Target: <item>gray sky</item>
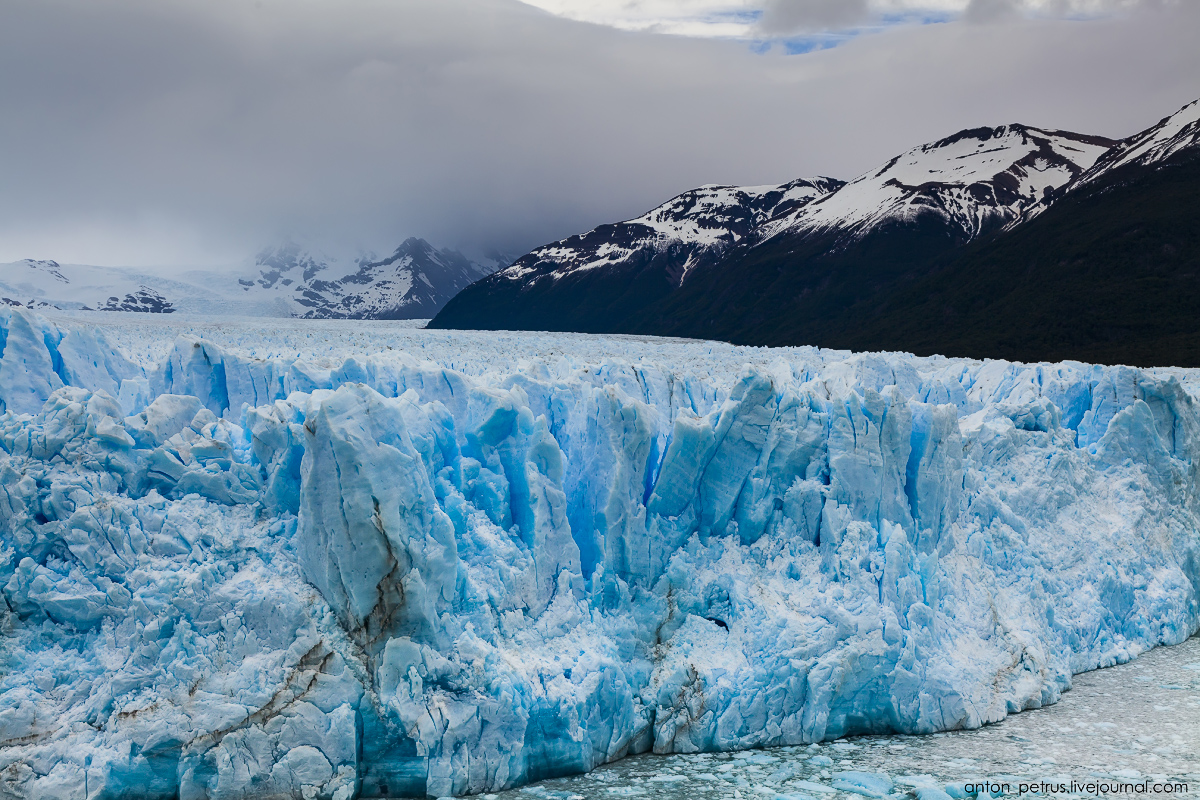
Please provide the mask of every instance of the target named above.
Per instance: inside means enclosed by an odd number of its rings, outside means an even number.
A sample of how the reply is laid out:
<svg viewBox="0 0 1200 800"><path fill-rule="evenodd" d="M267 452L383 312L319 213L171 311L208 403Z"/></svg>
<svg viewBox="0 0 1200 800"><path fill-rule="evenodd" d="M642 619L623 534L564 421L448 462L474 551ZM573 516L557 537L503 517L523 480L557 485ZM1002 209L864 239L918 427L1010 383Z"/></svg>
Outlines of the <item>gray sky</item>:
<svg viewBox="0 0 1200 800"><path fill-rule="evenodd" d="M760 0L339 0L0 0L0 262L29 257L114 265L201 265L233 262L288 235L336 251L362 246L388 252L410 234L475 253L494 248L513 252L644 211L680 191L705 183L762 184L821 174L849 179L909 147L968 127L1018 122L1117 136L1132 134L1200 96L1200 3L1182 0Z"/></svg>

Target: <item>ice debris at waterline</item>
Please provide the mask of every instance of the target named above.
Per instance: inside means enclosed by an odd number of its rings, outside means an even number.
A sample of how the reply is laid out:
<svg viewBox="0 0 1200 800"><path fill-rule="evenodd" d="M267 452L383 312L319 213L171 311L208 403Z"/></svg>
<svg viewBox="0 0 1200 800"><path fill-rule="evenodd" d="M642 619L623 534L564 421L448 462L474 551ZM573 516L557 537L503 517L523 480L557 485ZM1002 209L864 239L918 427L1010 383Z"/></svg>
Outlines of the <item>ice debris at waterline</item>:
<svg viewBox="0 0 1200 800"><path fill-rule="evenodd" d="M1075 672L1127 660L1156 644L1181 642L1200 626L1200 414L1183 371L929 359L797 349L756 352L752 367L730 368L747 350L696 342L670 351L708 353L707 360L581 362L569 356L580 337L560 337L557 354L526 359L476 334L462 350L488 362L472 375L394 350L336 360L256 359L240 348L180 336L157 365L128 359L101 326L76 325L0 309L0 581L6 602L0 688L0 798L335 798L466 794L576 772L637 752L691 752L813 742L855 733L969 728L1057 700Z"/></svg>
<svg viewBox="0 0 1200 800"><path fill-rule="evenodd" d="M1086 784L1108 783L1110 789L1099 796L1169 795L1194 798L1200 795L1200 637L1194 637L1178 646L1157 648L1129 663L1076 676L1072 690L1055 704L1011 716L999 723L975 730L946 732L925 736L884 735L761 750L657 756L649 754L633 756L583 775L554 779L483 797L487 800L610 800L622 796L655 800L854 800L873 796L850 775L871 775L884 786L892 780L891 800L991 800L995 788L1012 800L1029 797L1078 799L1097 796L1098 786L1089 791ZM1115 784L1159 783L1158 790L1114 789Z"/></svg>

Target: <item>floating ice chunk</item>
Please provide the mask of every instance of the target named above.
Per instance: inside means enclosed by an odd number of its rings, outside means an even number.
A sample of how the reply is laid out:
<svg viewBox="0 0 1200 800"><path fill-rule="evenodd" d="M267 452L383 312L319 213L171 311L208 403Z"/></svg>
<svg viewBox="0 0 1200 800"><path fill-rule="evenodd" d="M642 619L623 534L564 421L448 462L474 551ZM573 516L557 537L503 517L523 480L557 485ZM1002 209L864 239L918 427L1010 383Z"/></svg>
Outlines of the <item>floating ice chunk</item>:
<svg viewBox="0 0 1200 800"><path fill-rule="evenodd" d="M821 794L827 794L836 793L838 790L830 786L806 780L793 781L793 785L810 792L815 792Z"/></svg>
<svg viewBox="0 0 1200 800"><path fill-rule="evenodd" d="M951 800L952 796L945 791L934 786L919 786L914 788L914 792L918 800Z"/></svg>
<svg viewBox="0 0 1200 800"><path fill-rule="evenodd" d="M854 771L834 772L831 783L834 788L870 797L880 798L889 795L894 787L892 779L885 774Z"/></svg>

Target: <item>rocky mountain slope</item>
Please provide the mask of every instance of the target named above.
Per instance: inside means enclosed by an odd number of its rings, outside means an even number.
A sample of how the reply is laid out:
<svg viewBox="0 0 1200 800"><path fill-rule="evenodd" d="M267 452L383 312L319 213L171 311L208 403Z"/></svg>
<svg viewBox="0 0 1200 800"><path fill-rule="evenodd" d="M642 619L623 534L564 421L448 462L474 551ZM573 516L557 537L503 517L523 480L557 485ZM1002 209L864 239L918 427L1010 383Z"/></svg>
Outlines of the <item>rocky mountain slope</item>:
<svg viewBox="0 0 1200 800"><path fill-rule="evenodd" d="M927 274L881 299L870 318L834 331L848 346L871 348L888 341L903 341L905 349L920 353L946 352L979 357L1018 358L1069 358L1141 365L1200 366L1200 227L1200 145L1199 104L1194 104L1113 150L1036 217L1001 236L977 242L932 265Z"/></svg>
<svg viewBox="0 0 1200 800"><path fill-rule="evenodd" d="M1184 354L1161 343L1155 315L1144 312L1136 328L1147 344L1129 348L1047 349L1042 317L1014 307L993 319L992 330L1022 319L1015 332L983 335L978 320L967 323L965 287L982 267L951 263L1027 240L1026 229L1058 232L1055 247L1069 250L1083 243L1071 237L1093 236L1095 257L1117 252L1115 227L1083 222L1083 216L1098 214L1083 198L1104 196L1111 213L1161 229L1137 256L1153 271L1191 263L1196 255L1185 224L1196 184L1178 183L1184 173L1162 169L1189 161L1200 135L1200 104L1194 103L1147 130L1121 141L1019 125L973 129L913 149L846 184L822 178L822 191L787 209L767 209L758 224L723 236L719 222L702 208L694 212L712 244L675 274L645 269L652 261L668 262L677 243L664 235L631 252L614 250L580 268L571 244L596 232L544 247L459 294L431 324L435 327L567 330L671 335L764 345L804 344L878 350L901 350L1036 360L1044 358L1133 359L1140 364L1179 363ZM1130 306L1130 295L1113 296L1094 281L1064 272L1063 281L1083 281L1063 289L1089 308L1105 303ZM989 299L1027 270L1001 258L991 265ZM1049 274L1042 267L1028 283L1029 304ZM1192 312L1182 312L1170 329L1186 330ZM1124 325L1105 334L1114 341L1135 329ZM1147 310L1157 295L1151 293L1134 305Z"/></svg>
<svg viewBox="0 0 1200 800"><path fill-rule="evenodd" d="M1175 155L1187 151L1200 145L1200 100L1196 100L1148 129L1119 143L1099 159L1096 163L1079 181L1080 185L1096 181L1115 170L1125 166L1138 166L1155 168L1166 163Z"/></svg>
<svg viewBox="0 0 1200 800"><path fill-rule="evenodd" d="M296 301L306 309L302 316L313 318L399 319L427 319L437 313L448 300L471 283L491 273L492 268L474 263L455 251L434 249L427 241L410 237L392 254L384 259L359 261L357 270L337 280L325 280L318 276L300 287Z"/></svg>
<svg viewBox="0 0 1200 800"><path fill-rule="evenodd" d="M1078 177L1115 143L1109 139L1016 126L969 130L904 153L848 184L829 178L796 181L777 187L708 187L683 194L637 219L610 225L538 249L458 296L435 321L435 326L660 333L667 331L693 336L736 339L742 327L765 310L758 300L781 267L804 260L808 277L823 285L847 258L879 262L880 248L885 249L884 261L920 260L1012 222L1051 193ZM737 320L681 322L671 317L688 316L674 296L692 297L691 286L703 285L709 300L750 295L734 303ZM732 265L767 251L772 253L760 275ZM786 310L795 292L765 301ZM854 278L858 290L874 284Z"/></svg>

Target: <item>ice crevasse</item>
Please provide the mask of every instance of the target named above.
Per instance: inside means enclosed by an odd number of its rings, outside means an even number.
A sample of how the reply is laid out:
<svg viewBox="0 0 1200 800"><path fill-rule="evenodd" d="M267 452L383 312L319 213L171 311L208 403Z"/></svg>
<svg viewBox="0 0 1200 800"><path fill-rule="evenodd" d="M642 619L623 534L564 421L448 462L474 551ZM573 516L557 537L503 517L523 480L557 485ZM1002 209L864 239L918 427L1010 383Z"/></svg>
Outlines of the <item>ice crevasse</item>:
<svg viewBox="0 0 1200 800"><path fill-rule="evenodd" d="M134 362L99 329L5 309L0 314L0 798L335 798L469 794L590 769L633 752L690 752L802 743L867 732L925 732L978 726L1057 699L1078 672L1127 660L1158 644L1178 643L1200 628L1200 414L1185 373L1075 364L1037 365L783 349L771 363L704 375L643 359L504 361L472 375L394 350L339 360L261 359L205 340L180 336L160 363Z"/></svg>

